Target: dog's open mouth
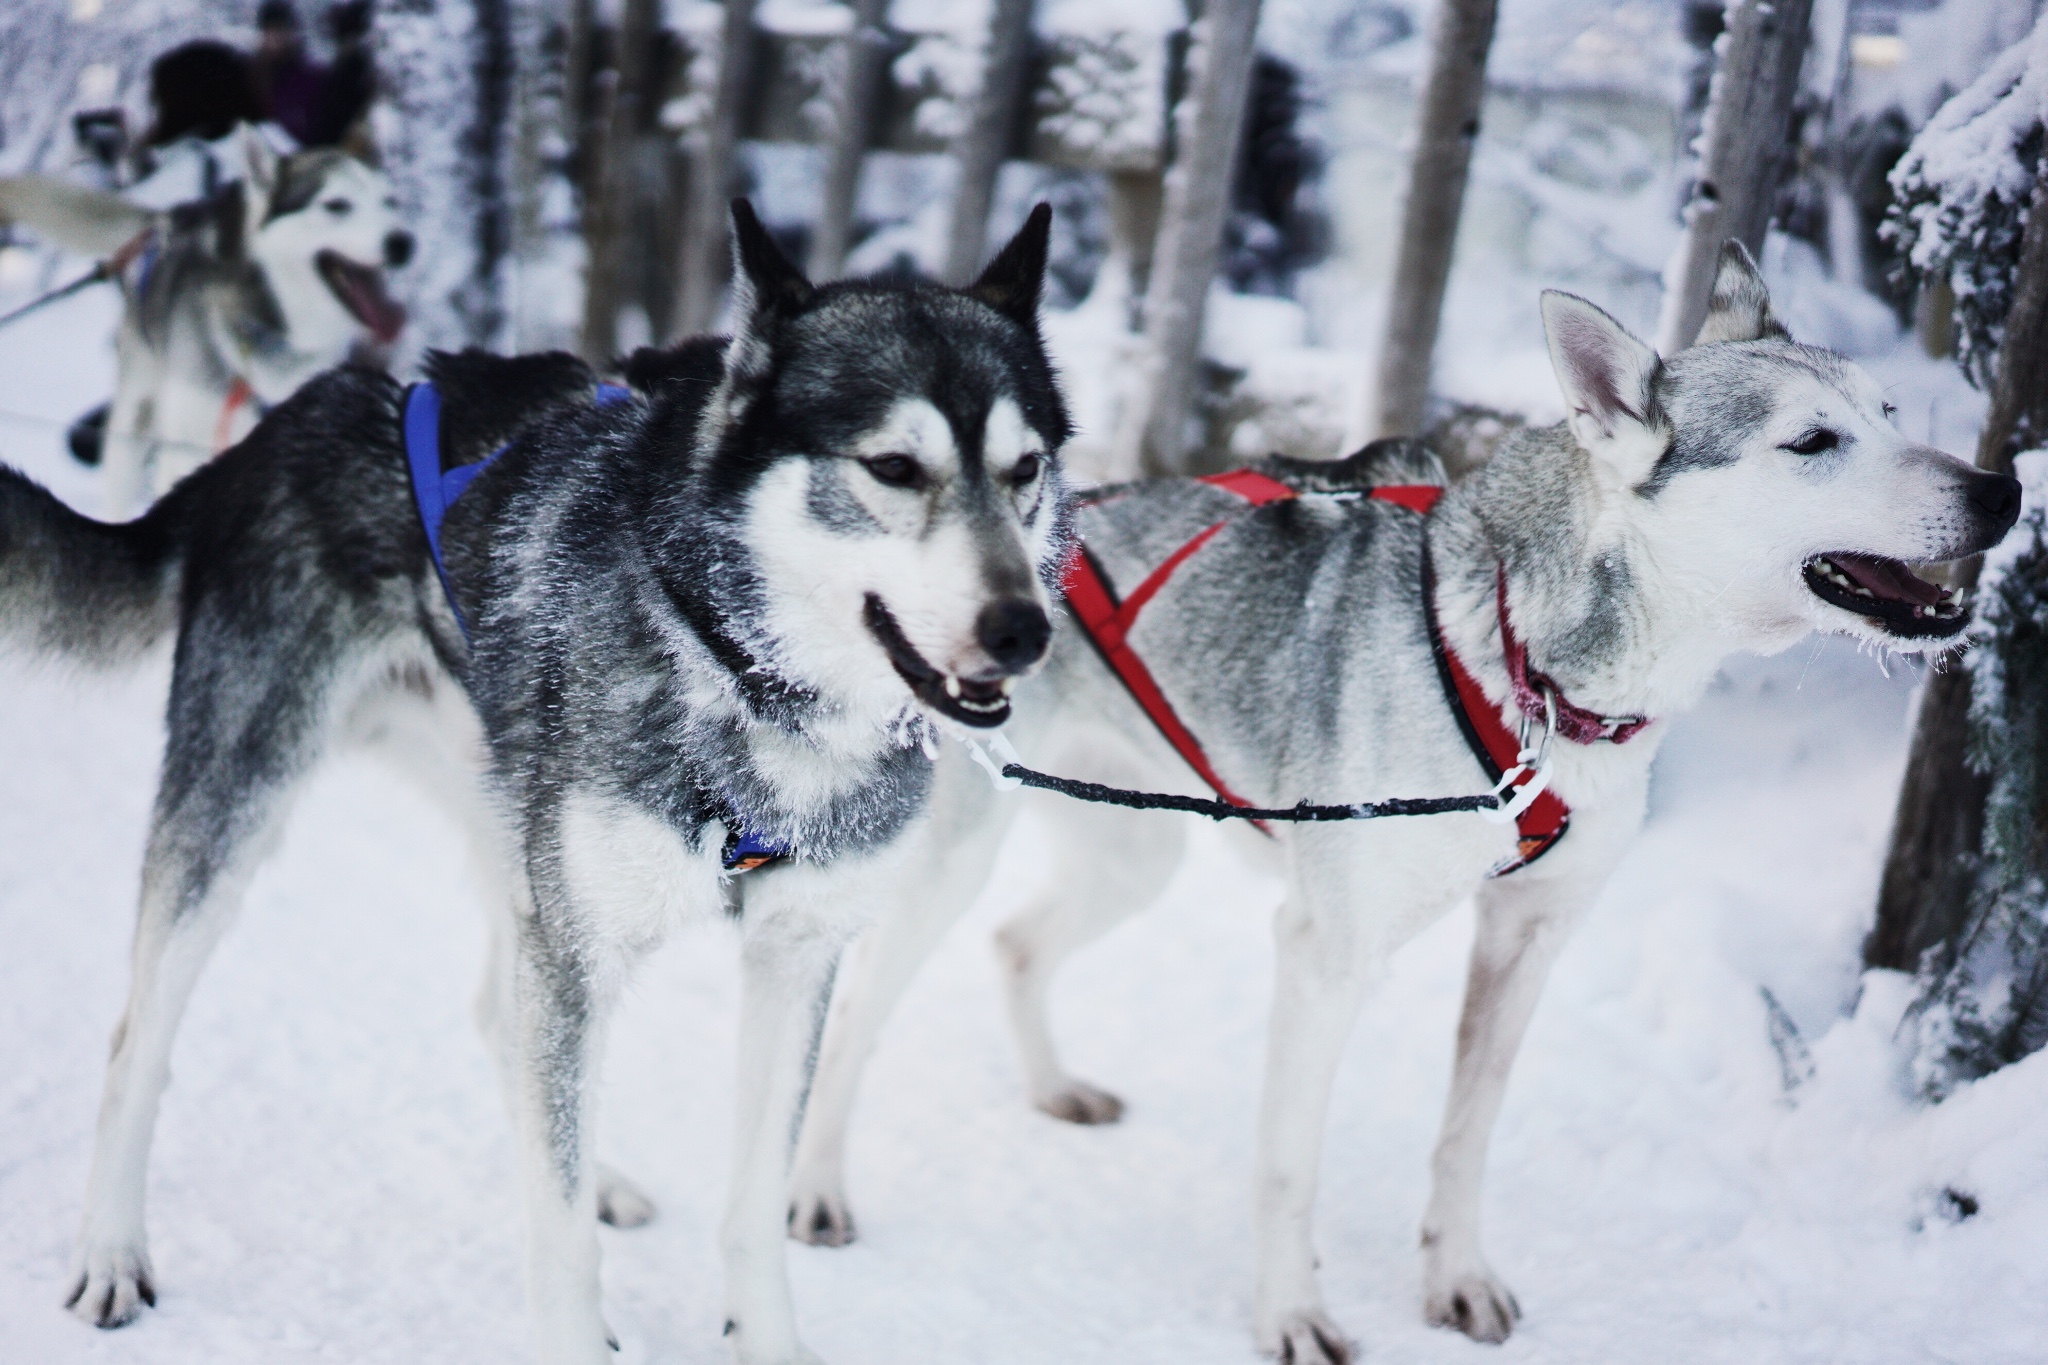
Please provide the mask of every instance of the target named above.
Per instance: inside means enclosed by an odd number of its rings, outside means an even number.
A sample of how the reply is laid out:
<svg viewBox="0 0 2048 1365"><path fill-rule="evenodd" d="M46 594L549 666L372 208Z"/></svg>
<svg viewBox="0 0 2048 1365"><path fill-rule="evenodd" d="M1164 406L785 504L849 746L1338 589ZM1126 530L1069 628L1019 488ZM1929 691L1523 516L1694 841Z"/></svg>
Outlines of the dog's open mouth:
<svg viewBox="0 0 2048 1365"><path fill-rule="evenodd" d="M1868 554L1837 552L1815 557L1804 565L1804 578L1811 591L1823 601L1871 620L1892 635L1904 638L1941 638L1956 635L1968 624L1969 613L1955 593L1917 576L1901 561Z"/></svg>
<svg viewBox="0 0 2048 1365"><path fill-rule="evenodd" d="M359 264L332 250L322 250L315 257L316 267L327 285L346 310L369 330L378 342L388 344L397 338L406 320L406 311L386 292L383 269Z"/></svg>
<svg viewBox="0 0 2048 1365"><path fill-rule="evenodd" d="M943 715L972 727L989 728L1004 724L1011 712L1010 693L1016 679L1008 676L986 682L968 679L934 668L906 638L891 612L878 596L870 592L865 598L864 619L869 629L887 653L894 668L922 703Z"/></svg>

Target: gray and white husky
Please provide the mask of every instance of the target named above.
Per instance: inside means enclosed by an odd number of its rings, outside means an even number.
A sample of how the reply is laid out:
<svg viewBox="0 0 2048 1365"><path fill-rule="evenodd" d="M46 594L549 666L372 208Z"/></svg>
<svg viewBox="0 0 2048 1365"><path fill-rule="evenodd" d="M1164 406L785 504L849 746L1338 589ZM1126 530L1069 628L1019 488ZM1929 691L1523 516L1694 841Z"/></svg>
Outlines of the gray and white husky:
<svg viewBox="0 0 2048 1365"><path fill-rule="evenodd" d="M744 964L736 1143L724 1231L729 1339L742 1362L802 1362L783 1261L789 1146L838 954L901 876L927 801L937 723L991 726L1008 718L1011 683L1040 663L1050 636L1048 585L1064 552L1067 512L1058 454L1069 428L1036 323L1050 214L1044 206L969 289L850 281L815 288L784 260L744 203L734 208L744 322L731 342L701 341L635 365L644 398L595 406L590 371L571 357L435 356L441 462L454 468L507 446L449 510L440 537L452 608L415 507L401 427L409 392L370 369L340 369L308 384L136 522L112 526L75 515L20 475L0 469L0 632L45 651L112 664L175 632L167 748L146 856L130 998L114 1039L69 1306L89 1322L117 1327L155 1297L142 1213L146 1160L174 1030L196 978L309 770L338 742L380 744L449 797L506 906L502 971L490 977L479 1010L496 1039L522 1141L531 1309L547 1365L609 1361L600 1307L590 1097L607 1012L634 962L684 916L737 916ZM736 881L730 848L749 839L786 855Z"/></svg>
<svg viewBox="0 0 2048 1365"><path fill-rule="evenodd" d="M318 373L397 337L406 315L387 290L383 271L410 259L414 238L399 225L393 188L382 172L339 150L319 149L279 157L262 135L244 128L244 173L210 198L157 213L110 194L41 175L0 179L0 220L29 226L68 251L119 259L124 310L117 337L117 385L103 437L104 507L111 516L130 516L212 455L247 436L261 415Z"/></svg>
<svg viewBox="0 0 2048 1365"><path fill-rule="evenodd" d="M1111 490L1077 514L1080 540L1124 594L1207 526L1227 523L1151 600L1131 632L1135 647L1222 779L1256 806L1466 795L1490 786L1447 699L1432 641L1428 564L1440 634L1512 734L1525 720L1511 691L1502 620L1525 645L1530 673L1555 689L1538 710L1567 701L1604 716L1654 718L1627 743L1554 741L1550 784L1570 808L1568 833L1536 862L1489 880L1517 855L1516 830L1471 814L1276 827L1286 878L1257 1156L1255 1328L1260 1347L1295 1365L1347 1361L1351 1350L1321 1298L1310 1225L1333 1075L1362 1000L1396 948L1469 895L1478 897L1478 931L1422 1237L1426 1317L1488 1342L1505 1339L1520 1309L1482 1254L1478 1220L1485 1151L1514 1056L1552 960L1642 824L1648 771L1669 717L1694 703L1729 653L1780 651L1813 630L1848 634L1884 650L1923 654L1949 645L1968 620L1961 604L1905 567L1977 553L1998 542L2018 516L2018 485L1899 435L1877 384L1842 356L1794 343L1773 317L1762 281L1739 246L1725 252L1700 343L1664 360L1591 303L1557 292L1542 299L1551 356L1570 414L1561 426L1516 433L1484 468L1448 490L1428 516L1358 494L1358 485L1443 483L1435 457L1405 441L1372 448L1343 467L1267 465L1306 495L1256 508L1202 482L1164 481ZM943 766L924 870L856 951L832 1011L792 1184L791 1234L826 1245L851 1239L842 1150L860 1069L889 1011L927 952L982 885L1005 825L1021 799L1042 803L1065 875L997 934L1013 1026L1033 1102L1075 1123L1114 1121L1121 1102L1063 1071L1046 1025L1047 988L1062 959L1150 901L1178 863L1185 817L1076 803L1054 795L998 796L965 762ZM1084 637L1062 626L1047 671L1019 691L1016 741L1032 767L1121 787L1196 792L1193 777Z"/></svg>

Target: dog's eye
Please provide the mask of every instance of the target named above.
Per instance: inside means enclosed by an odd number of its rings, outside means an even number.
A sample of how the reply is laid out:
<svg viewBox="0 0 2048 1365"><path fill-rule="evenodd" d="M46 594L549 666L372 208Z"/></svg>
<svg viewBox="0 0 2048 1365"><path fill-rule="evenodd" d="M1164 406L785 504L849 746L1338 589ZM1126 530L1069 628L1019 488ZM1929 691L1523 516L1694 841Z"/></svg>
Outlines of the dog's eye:
<svg viewBox="0 0 2048 1365"><path fill-rule="evenodd" d="M925 480L924 470L914 458L901 454L892 454L861 460L862 465L878 482L890 487L913 489L921 487Z"/></svg>
<svg viewBox="0 0 2048 1365"><path fill-rule="evenodd" d="M1883 414L1887 420L1895 418L1898 410L1894 404L1886 402L1881 405Z"/></svg>
<svg viewBox="0 0 2048 1365"><path fill-rule="evenodd" d="M336 197L323 202L322 207L330 214L337 217L345 216L353 210L353 204L349 199Z"/></svg>
<svg viewBox="0 0 2048 1365"><path fill-rule="evenodd" d="M1013 484L1020 489L1035 481L1040 474L1042 463L1040 457L1034 453L1027 453L1019 459L1013 468L1011 476Z"/></svg>
<svg viewBox="0 0 2048 1365"><path fill-rule="evenodd" d="M1806 456L1816 455L1834 449L1839 443L1839 437L1833 430L1825 428L1819 428L1804 435L1795 441L1785 444L1782 448L1799 455Z"/></svg>

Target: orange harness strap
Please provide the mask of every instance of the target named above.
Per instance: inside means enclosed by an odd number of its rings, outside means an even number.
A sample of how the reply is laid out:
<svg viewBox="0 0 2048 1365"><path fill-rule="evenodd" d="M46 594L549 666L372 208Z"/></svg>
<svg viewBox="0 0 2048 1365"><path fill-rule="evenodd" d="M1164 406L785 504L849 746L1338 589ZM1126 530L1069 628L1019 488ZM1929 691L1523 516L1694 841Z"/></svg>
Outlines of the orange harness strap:
<svg viewBox="0 0 2048 1365"><path fill-rule="evenodd" d="M213 449L216 454L233 444L232 435L236 415L256 398L253 389L245 378L238 376L230 387L217 420L213 441Z"/></svg>

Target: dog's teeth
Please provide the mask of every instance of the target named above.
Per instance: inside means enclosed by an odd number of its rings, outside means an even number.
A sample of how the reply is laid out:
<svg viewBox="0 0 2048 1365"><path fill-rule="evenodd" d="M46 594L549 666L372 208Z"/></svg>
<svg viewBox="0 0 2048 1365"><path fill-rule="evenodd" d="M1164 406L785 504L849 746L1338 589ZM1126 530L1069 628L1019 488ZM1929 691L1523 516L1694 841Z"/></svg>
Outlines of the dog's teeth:
<svg viewBox="0 0 2048 1365"><path fill-rule="evenodd" d="M998 684L999 689L1003 695L1008 696L1012 691L1017 680L1013 677L1007 677L1000 680Z"/></svg>
<svg viewBox="0 0 2048 1365"><path fill-rule="evenodd" d="M949 697L958 700L961 696L961 685L958 678L948 674L944 680L944 690Z"/></svg>

